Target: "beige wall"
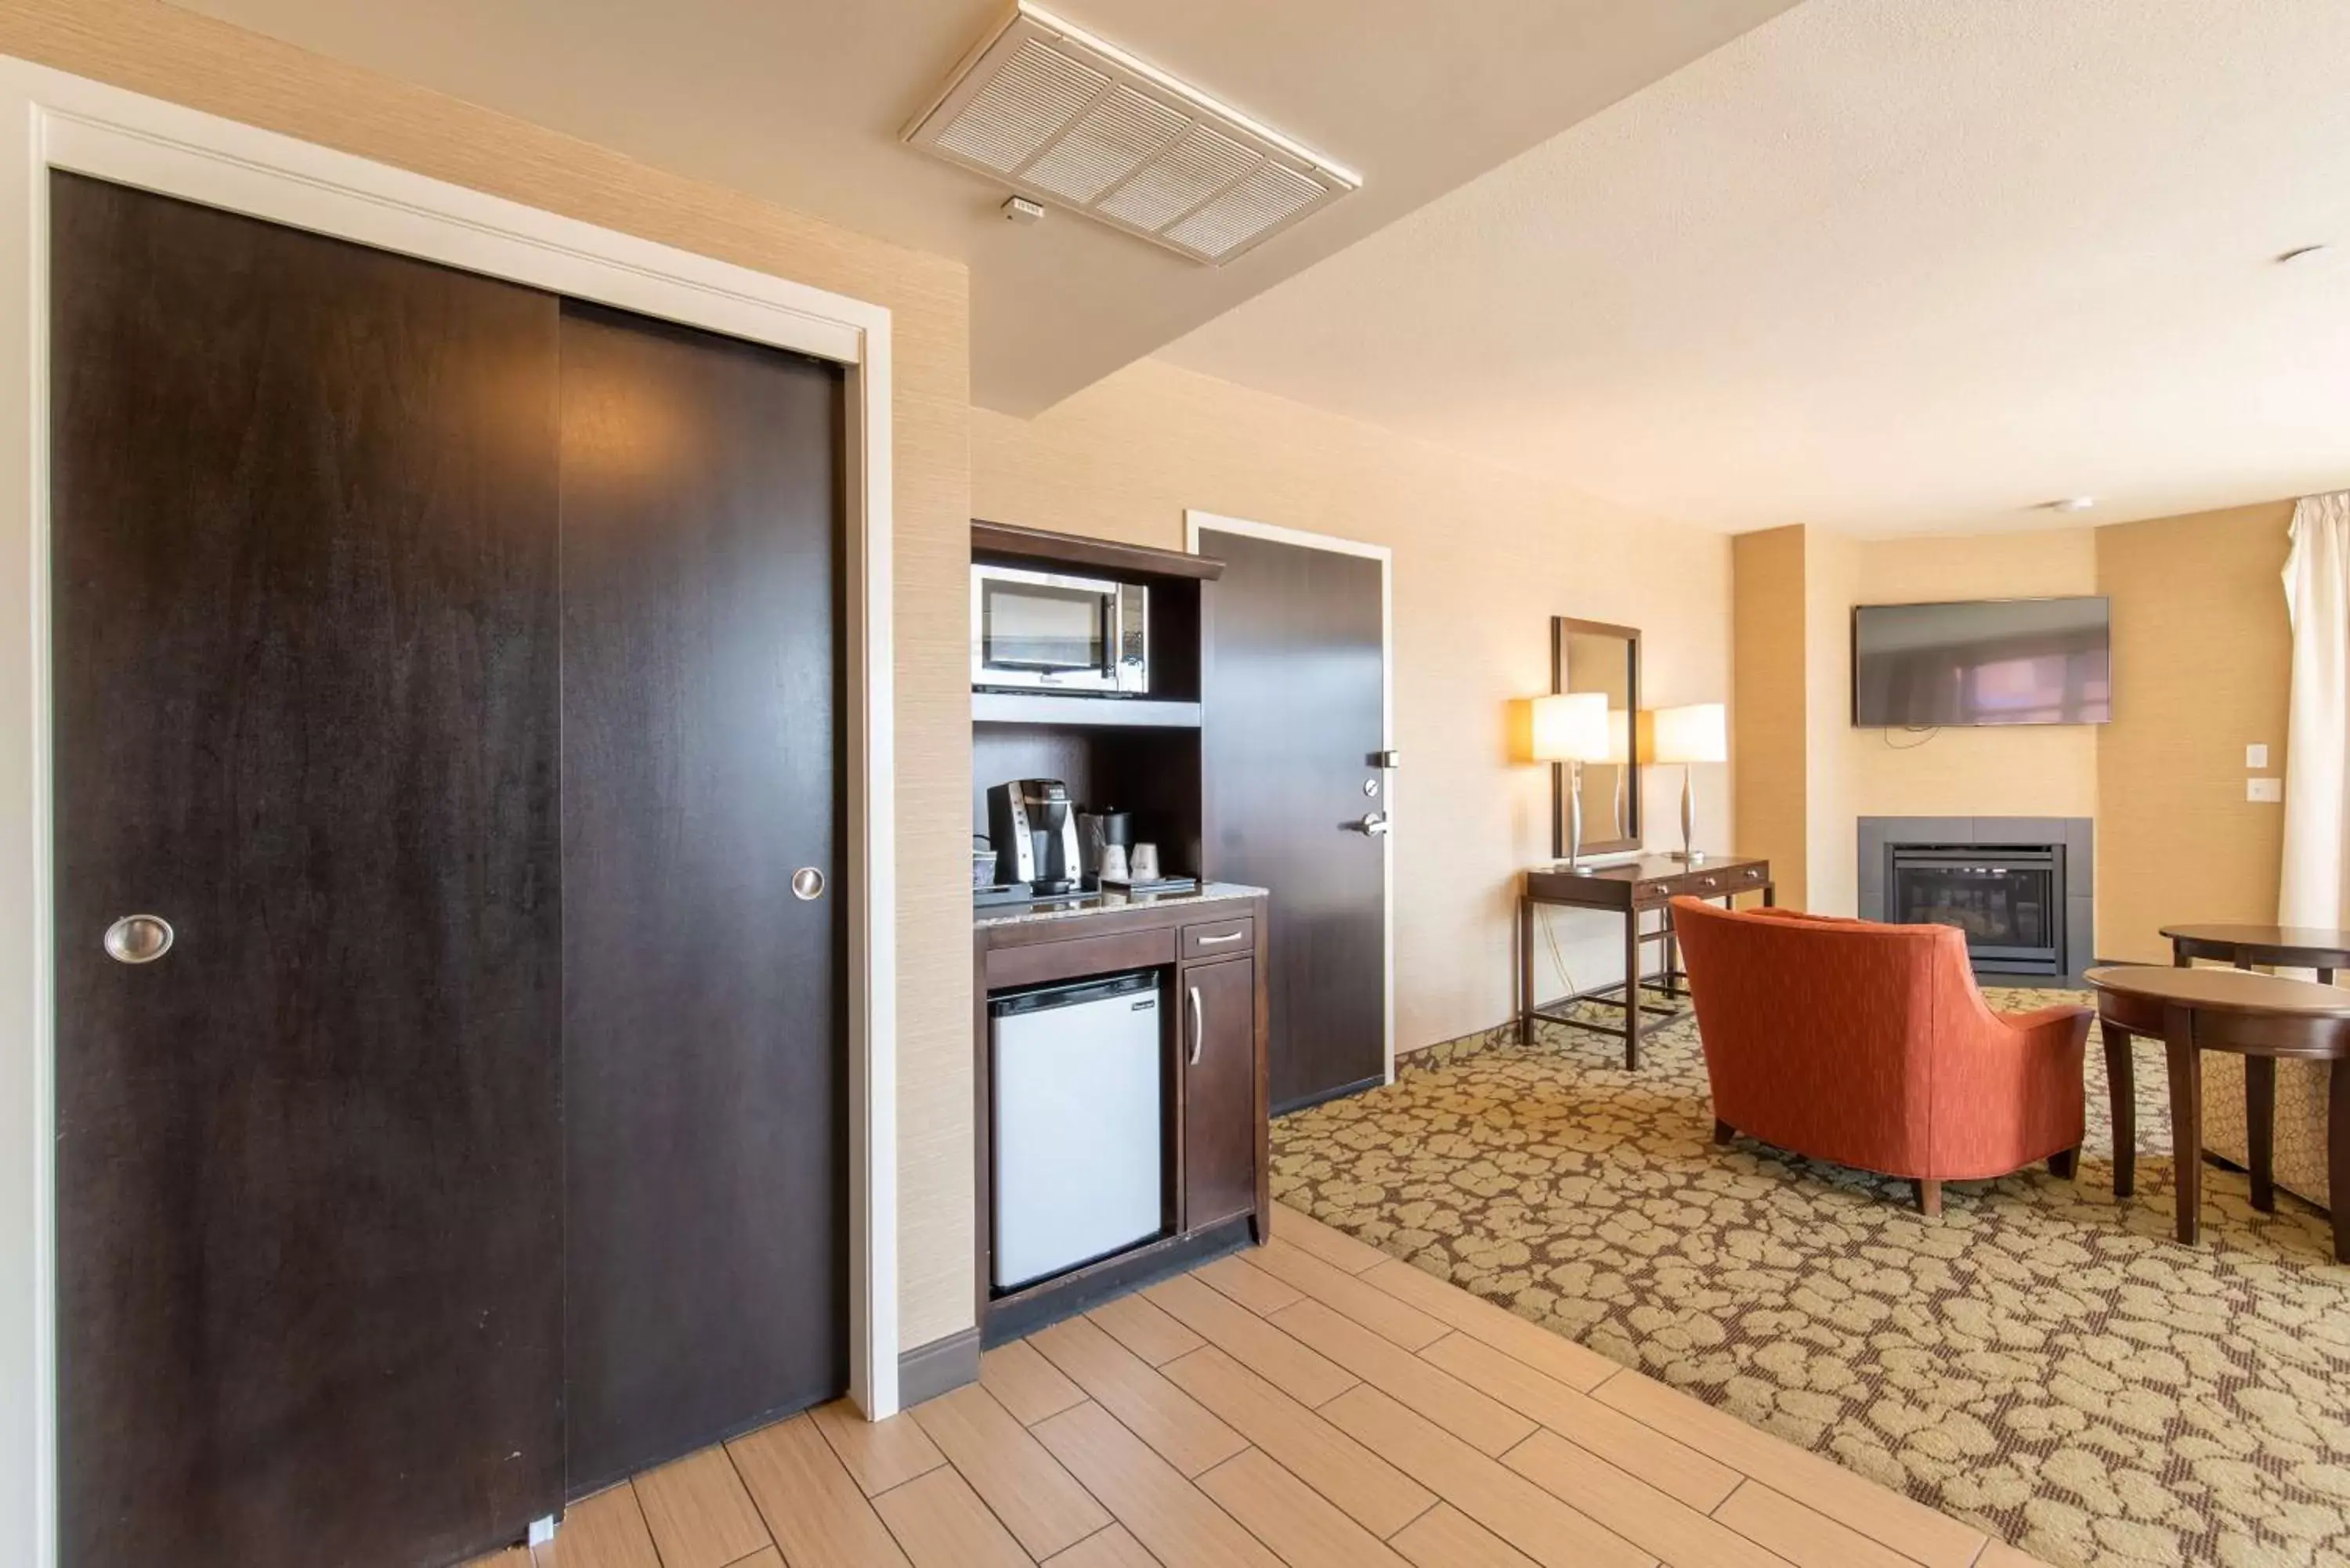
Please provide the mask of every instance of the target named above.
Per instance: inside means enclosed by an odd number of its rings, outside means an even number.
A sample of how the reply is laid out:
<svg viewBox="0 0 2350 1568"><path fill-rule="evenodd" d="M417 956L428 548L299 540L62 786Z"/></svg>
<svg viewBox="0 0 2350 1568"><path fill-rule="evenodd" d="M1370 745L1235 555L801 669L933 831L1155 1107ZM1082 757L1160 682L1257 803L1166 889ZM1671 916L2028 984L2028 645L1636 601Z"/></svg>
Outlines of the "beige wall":
<svg viewBox="0 0 2350 1568"><path fill-rule="evenodd" d="M1512 1012L1514 874L1550 855L1548 769L1514 762L1509 754L1510 702L1549 689L1548 618L1565 614L1638 626L1644 631L1644 701L1652 706L1724 699L1730 694L1729 541L1627 513L1576 493L1155 361L1143 361L1028 422L975 410L972 454L976 514L1030 525L1180 548L1187 507L1392 547L1397 737L1404 762L1396 794L1398 1049L1410 1050L1501 1023ZM1619 945L1604 919L1562 913L1552 922L1575 983L1621 977ZM1679 769L1653 769L1647 779L1644 820L1652 844L1677 842ZM1719 846L1730 821L1728 770L1710 765L1700 774L1702 837ZM1564 989L1545 957L1544 985Z"/></svg>
<svg viewBox="0 0 2350 1568"><path fill-rule="evenodd" d="M2293 504L2282 503L2100 528L2095 535L2099 588L2113 597L2116 713L2099 734L2097 884L2101 957L2159 961L2168 955L2158 928L2178 921L2271 923L2276 919L2283 808L2246 802L2244 747L2256 742L2270 746L2268 774L2283 775L2292 638L2281 581Z"/></svg>
<svg viewBox="0 0 2350 1568"><path fill-rule="evenodd" d="M0 0L0 51L559 213L883 305L894 312L899 749L900 1334L908 1348L970 1325L972 1314L969 906L963 876L969 742L965 638L968 546L968 277L961 265L864 238L719 188L662 173L599 148L146 0L82 0L44 5Z"/></svg>
<svg viewBox="0 0 2350 1568"><path fill-rule="evenodd" d="M1814 531L1806 545L1805 613L1806 736L1811 757L1806 810L1806 909L1825 913L1853 914L1856 897L1856 780L1853 770L1836 763L1850 741L1851 682L1848 632L1850 607L1859 598L1863 548L1852 539Z"/></svg>
<svg viewBox="0 0 2350 1568"><path fill-rule="evenodd" d="M1740 535L1733 541L1734 688L1731 701L1731 767L1735 781L1735 850L1772 860L1779 901L1791 908L1808 909L1809 691L1805 560L1808 531L1799 525Z"/></svg>
<svg viewBox="0 0 2350 1568"><path fill-rule="evenodd" d="M2282 811L2245 801L2244 746L2268 743L2271 774L2282 774L2291 639L2280 584L2290 502L2133 524L2001 535L1849 541L1798 526L1741 536L1735 545L1740 666L1733 736L1740 758L1741 839L1779 862L1783 901L1827 913L1855 913L1856 818L1862 815L2085 815L2096 821L2097 958L2163 960L2161 925L2182 920L2266 922L2274 919ZM2109 725L1950 728L1920 734L1849 727L1848 614L1852 604L2103 594L2113 599L2115 719ZM1806 869L1800 884L1785 868L1800 858Z"/></svg>
<svg viewBox="0 0 2350 1568"><path fill-rule="evenodd" d="M2095 815L2097 804L2097 727L2088 726L1950 727L1920 734L1850 728L1848 698L1841 732L1850 783L1850 806L1855 815ZM1843 624L1850 604L2074 596L2098 593L2096 529L2083 527L2015 534L1877 540L1859 543L1856 590L1837 615ZM1838 658L1849 682L1848 623L1839 625ZM1849 834L1844 842L1848 859L1857 852Z"/></svg>

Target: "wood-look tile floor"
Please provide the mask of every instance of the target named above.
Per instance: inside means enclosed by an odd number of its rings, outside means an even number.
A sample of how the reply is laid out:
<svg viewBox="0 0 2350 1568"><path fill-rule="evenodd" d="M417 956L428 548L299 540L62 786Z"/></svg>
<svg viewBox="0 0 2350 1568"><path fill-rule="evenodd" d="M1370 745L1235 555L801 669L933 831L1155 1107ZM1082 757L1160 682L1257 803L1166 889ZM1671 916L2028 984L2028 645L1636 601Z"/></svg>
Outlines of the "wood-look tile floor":
<svg viewBox="0 0 2350 1568"><path fill-rule="evenodd" d="M1272 1241L986 1354L981 1381L876 1425L840 1404L794 1417L650 1472L573 1506L553 1545L482 1559L484 1568L2032 1568L2020 1552L1283 1208Z"/></svg>

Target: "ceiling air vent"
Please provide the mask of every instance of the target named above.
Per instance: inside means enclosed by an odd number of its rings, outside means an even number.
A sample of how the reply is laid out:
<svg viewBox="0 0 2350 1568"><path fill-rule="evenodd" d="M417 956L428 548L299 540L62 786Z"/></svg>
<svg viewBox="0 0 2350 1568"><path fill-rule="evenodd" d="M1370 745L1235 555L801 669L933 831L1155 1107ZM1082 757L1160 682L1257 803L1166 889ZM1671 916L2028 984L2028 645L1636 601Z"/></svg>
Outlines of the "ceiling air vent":
<svg viewBox="0 0 2350 1568"><path fill-rule="evenodd" d="M1220 265L1359 187L1358 176L1024 1L1003 24L964 58L931 105L903 133L907 142L1006 183L1024 195L1085 214L1200 261Z"/></svg>

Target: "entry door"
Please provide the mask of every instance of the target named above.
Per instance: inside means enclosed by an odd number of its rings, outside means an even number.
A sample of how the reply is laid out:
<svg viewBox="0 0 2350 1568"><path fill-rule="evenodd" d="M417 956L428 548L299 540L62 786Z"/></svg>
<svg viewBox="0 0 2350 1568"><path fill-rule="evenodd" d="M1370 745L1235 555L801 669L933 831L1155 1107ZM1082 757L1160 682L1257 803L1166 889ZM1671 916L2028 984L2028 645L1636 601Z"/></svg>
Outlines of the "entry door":
<svg viewBox="0 0 2350 1568"><path fill-rule="evenodd" d="M444 1562L515 1535L563 1499L557 628L557 302L547 295L63 173L51 180L59 1513L63 1568L247 1568Z"/></svg>
<svg viewBox="0 0 2350 1568"><path fill-rule="evenodd" d="M1385 747L1384 560L1340 549L1306 546L1201 524L1197 551L1226 564L1213 592L1208 668L1203 675L1203 768L1210 866L1216 877L1269 888L1272 920L1268 981L1273 1109L1281 1113L1383 1082L1386 1067L1386 775L1378 763Z"/></svg>
<svg viewBox="0 0 2350 1568"><path fill-rule="evenodd" d="M573 1493L846 1390L847 1265L846 1105L838 1012L846 905L832 885L841 774L837 597L843 381L836 368L784 352L569 302L562 322L564 992L568 1208L567 1365Z"/></svg>

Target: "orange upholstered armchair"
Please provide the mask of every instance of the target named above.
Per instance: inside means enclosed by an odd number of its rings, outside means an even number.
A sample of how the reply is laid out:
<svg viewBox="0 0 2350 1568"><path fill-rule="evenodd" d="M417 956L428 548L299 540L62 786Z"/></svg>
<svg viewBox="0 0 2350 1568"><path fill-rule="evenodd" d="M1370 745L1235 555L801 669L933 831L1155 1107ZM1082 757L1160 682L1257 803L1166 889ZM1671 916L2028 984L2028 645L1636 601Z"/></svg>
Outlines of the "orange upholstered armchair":
<svg viewBox="0 0 2350 1568"><path fill-rule="evenodd" d="M1941 1181L2003 1176L2045 1158L2058 1176L2071 1176L2084 1131L2083 1052L2091 1010L2061 1005L2015 1016L1991 1012L1974 983L1962 932L1939 925L1894 926L1773 910L1733 911L1679 897L1670 905L1700 1027L1721 1143L1738 1132L1795 1153L1912 1180L1920 1209L1939 1214Z"/></svg>

